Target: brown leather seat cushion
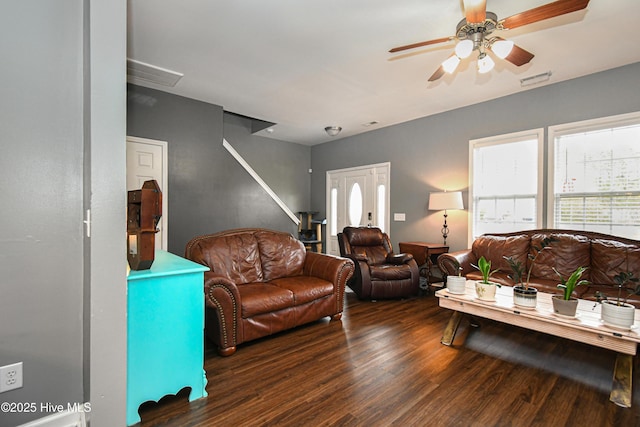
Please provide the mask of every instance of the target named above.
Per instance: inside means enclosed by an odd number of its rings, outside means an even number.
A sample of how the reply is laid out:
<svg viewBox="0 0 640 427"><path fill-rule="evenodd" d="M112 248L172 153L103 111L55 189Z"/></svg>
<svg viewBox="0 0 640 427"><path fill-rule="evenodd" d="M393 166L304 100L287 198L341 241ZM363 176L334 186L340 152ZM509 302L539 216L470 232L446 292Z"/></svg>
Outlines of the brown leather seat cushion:
<svg viewBox="0 0 640 427"><path fill-rule="evenodd" d="M268 283L249 283L238 285L238 289L241 299L241 316L246 319L261 314L275 312L294 305L294 295L291 290Z"/></svg>
<svg viewBox="0 0 640 427"><path fill-rule="evenodd" d="M269 284L289 290L293 293L294 301L294 305L301 305L332 294L334 290L334 286L331 282L312 276L296 276L283 278L270 281Z"/></svg>
<svg viewBox="0 0 640 427"><path fill-rule="evenodd" d="M374 266L370 266L370 274L372 280L394 280L407 279L411 278L411 268L407 265L394 265L386 264L384 265Z"/></svg>

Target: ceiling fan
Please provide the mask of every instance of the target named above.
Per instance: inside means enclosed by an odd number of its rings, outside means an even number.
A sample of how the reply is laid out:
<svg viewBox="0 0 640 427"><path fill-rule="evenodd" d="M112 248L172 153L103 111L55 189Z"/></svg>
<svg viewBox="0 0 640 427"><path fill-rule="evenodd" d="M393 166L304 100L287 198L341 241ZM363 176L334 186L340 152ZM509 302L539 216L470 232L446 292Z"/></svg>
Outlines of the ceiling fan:
<svg viewBox="0 0 640 427"><path fill-rule="evenodd" d="M457 40L455 50L440 66L429 79L430 83L440 78L446 73L453 73L461 60L470 56L473 51L478 51L478 72L485 73L491 70L495 64L492 58L488 55L489 51L497 57L508 61L517 66L521 66L531 61L534 55L510 41L497 36L492 35L494 31L507 30L584 9L588 4L590 0L559 0L516 14L504 19L499 19L495 13L486 10L486 0L463 0L464 5L465 17L457 24L455 36L440 38L393 48L388 52L393 53L434 44Z"/></svg>

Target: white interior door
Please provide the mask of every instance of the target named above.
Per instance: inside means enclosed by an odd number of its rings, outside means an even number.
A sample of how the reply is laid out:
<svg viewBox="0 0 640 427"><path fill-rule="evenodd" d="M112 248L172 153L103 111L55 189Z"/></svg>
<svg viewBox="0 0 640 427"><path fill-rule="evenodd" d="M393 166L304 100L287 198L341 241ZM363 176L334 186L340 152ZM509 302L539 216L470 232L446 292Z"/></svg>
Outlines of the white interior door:
<svg viewBox="0 0 640 427"><path fill-rule="evenodd" d="M157 225L159 230L155 237L155 245L156 249L160 249L167 250L168 228L168 171L167 142L133 137L127 137L127 191L140 189L145 181L150 180L156 180L162 192L162 215L160 223Z"/></svg>
<svg viewBox="0 0 640 427"><path fill-rule="evenodd" d="M326 208L327 216L327 252L334 255L339 255L339 248L336 235L346 226L371 226L378 227L387 233L389 226L389 190L390 163L352 168L337 170L327 172L327 204Z"/></svg>

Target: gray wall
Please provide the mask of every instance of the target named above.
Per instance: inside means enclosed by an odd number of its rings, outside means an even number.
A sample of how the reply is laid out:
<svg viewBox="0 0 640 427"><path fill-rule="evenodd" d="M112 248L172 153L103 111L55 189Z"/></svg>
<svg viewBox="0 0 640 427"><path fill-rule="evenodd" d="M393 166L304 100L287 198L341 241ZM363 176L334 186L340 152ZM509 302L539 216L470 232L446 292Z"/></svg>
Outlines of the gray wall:
<svg viewBox="0 0 640 427"><path fill-rule="evenodd" d="M3 65L0 69L0 137L3 153L0 157L0 193L2 197L0 243L0 365L23 361L24 387L0 394L0 402L36 403L35 412L8 413L0 411L0 426L12 426L49 415L40 410L40 404L48 402L54 404L83 403L95 395L92 426L122 425L124 414L126 340L125 317L126 261L123 234L124 227L124 68L126 3L73 0L50 2L24 0L4 6L3 32L8 35L0 44ZM90 241L83 239L83 212L86 206L94 210L95 237ZM106 355L109 360L91 360L92 350L97 356ZM101 163L91 167L92 152ZM89 252L100 259L94 268ZM85 186L93 198L85 200Z"/></svg>
<svg viewBox="0 0 640 427"><path fill-rule="evenodd" d="M168 185L169 251L182 256L187 241L195 236L237 227L261 227L297 233L297 227L270 197L241 166L222 145L223 134L228 141L292 211L308 210L310 179L308 172L310 165L310 147L255 136L250 133L251 123L249 119L224 113L222 107L134 85L128 85L127 135L167 141L169 162Z"/></svg>
<svg viewBox="0 0 640 427"><path fill-rule="evenodd" d="M85 177L85 208L90 206L92 213L91 238L85 240L91 247L84 251L91 269L86 274L84 323L85 343L85 399L91 402L90 427L103 427L122 426L126 424L126 352L127 270L125 229L126 230L126 27L127 1L85 0L88 25L84 28L90 54L86 57L85 100Z"/></svg>
<svg viewBox="0 0 640 427"><path fill-rule="evenodd" d="M468 142L473 139L635 111L640 111L640 62L616 69L535 89L490 101L315 146L311 150L313 173L311 183L311 208L325 212L325 171L387 161L391 161L391 212L406 212L406 222L391 222L390 235L395 246L401 241L422 241L441 242L442 212L427 211L428 192L443 190L464 190L465 211L449 211L448 221L450 232L448 242L452 250L467 248L468 220Z"/></svg>
<svg viewBox="0 0 640 427"><path fill-rule="evenodd" d="M82 365L83 248L82 244L83 134L82 119L83 115L82 68L82 9L74 2L44 3L37 6L32 2L13 2L6 15L4 34L11 34L11 47L7 38L2 45L2 93L0 133L4 152L0 159L2 206L0 213L2 236L0 240L0 275L2 282L0 334L0 365L22 361L24 369L24 388L0 394L1 402L38 402L56 402L83 402ZM13 425L44 415L25 413L12 414L1 411L0 425Z"/></svg>

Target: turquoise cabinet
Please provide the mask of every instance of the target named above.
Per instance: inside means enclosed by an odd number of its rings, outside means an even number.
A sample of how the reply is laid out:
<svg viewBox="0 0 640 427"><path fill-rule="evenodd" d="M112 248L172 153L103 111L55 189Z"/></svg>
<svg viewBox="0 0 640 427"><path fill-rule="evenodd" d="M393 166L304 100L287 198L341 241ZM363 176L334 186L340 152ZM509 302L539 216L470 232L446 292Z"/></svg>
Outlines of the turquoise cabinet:
<svg viewBox="0 0 640 427"><path fill-rule="evenodd" d="M127 365L127 426L140 422L138 411L140 404L149 401L157 401L167 394L175 394L185 387L191 387L189 401L206 396L206 374L204 370L204 310L203 277L206 267L164 251L156 251L155 259L150 270L130 271L128 276Z"/></svg>

